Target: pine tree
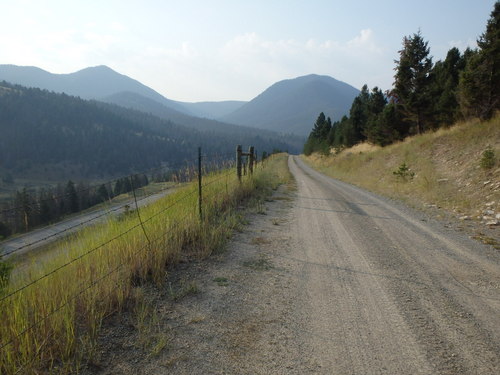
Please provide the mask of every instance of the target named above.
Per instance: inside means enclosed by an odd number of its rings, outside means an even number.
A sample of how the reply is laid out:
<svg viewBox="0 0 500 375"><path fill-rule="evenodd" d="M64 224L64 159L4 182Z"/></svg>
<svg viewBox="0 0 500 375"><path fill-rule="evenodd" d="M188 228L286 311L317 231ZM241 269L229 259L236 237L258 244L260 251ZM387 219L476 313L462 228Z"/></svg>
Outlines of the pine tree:
<svg viewBox="0 0 500 375"><path fill-rule="evenodd" d="M70 213L74 213L79 211L79 201L77 193L75 186L75 185L70 179L67 184L65 190L65 194L66 200L68 204L67 205L68 208Z"/></svg>
<svg viewBox="0 0 500 375"><path fill-rule="evenodd" d="M341 147L349 147L355 144L355 136L352 125L350 120L347 116L343 116L336 126L335 139L333 145L338 148Z"/></svg>
<svg viewBox="0 0 500 375"><path fill-rule="evenodd" d="M114 196L117 196L123 193L124 192L123 187L122 179L117 179L117 180L114 187Z"/></svg>
<svg viewBox="0 0 500 375"><path fill-rule="evenodd" d="M479 49L470 55L467 59L466 67L460 77L459 92L459 99L461 109L465 117L478 117L482 119L489 119L500 107L500 1L497 1L492 12L487 24L486 30L477 41Z"/></svg>
<svg viewBox="0 0 500 375"><path fill-rule="evenodd" d="M101 202L107 201L109 198L109 194L107 189L105 185L103 184L101 184L98 189L97 192L98 197Z"/></svg>
<svg viewBox="0 0 500 375"><path fill-rule="evenodd" d="M434 110L434 114L436 121L436 126L441 125L449 125L453 123L457 120L459 113L459 107L457 95L460 73L465 67L465 58L460 53L459 49L455 47L449 50L444 61L438 61L434 66L432 73L432 99Z"/></svg>
<svg viewBox="0 0 500 375"><path fill-rule="evenodd" d="M12 232L10 228L4 223L0 221L0 240L6 238L11 235Z"/></svg>
<svg viewBox="0 0 500 375"><path fill-rule="evenodd" d="M392 137L387 139L382 139L385 137L385 133L382 129L383 124L381 124L381 115L385 108L387 104L387 100L383 92L378 87L374 87L369 97L367 104L367 121L365 129L365 135L369 142L377 144L386 144L392 141Z"/></svg>
<svg viewBox="0 0 500 375"><path fill-rule="evenodd" d="M39 216L39 220L41 224L47 224L51 221L52 217L52 213L51 211L49 193L44 190L46 189L42 189L39 194L39 205L40 209Z"/></svg>
<svg viewBox="0 0 500 375"><path fill-rule="evenodd" d="M321 112L316 121L312 130L311 135L315 138L319 140L324 139L326 138L331 127L331 121L329 118L327 121L325 114Z"/></svg>
<svg viewBox="0 0 500 375"><path fill-rule="evenodd" d="M303 150L304 154L309 155L314 152L318 151L328 155L330 149L328 140L328 136L332 128L332 123L330 117L326 118L325 114L321 112L317 119L309 136L304 146Z"/></svg>
<svg viewBox="0 0 500 375"><path fill-rule="evenodd" d="M396 99L397 106L396 110L401 110L409 124L415 128L416 132L421 133L425 131L429 122L431 102L430 89L431 80L430 75L432 67L432 59L429 54L428 42L424 41L420 31L419 32L403 39L403 48L399 51L400 59L395 61L397 65L395 69L396 70L394 86L392 94Z"/></svg>
<svg viewBox="0 0 500 375"><path fill-rule="evenodd" d="M355 144L363 141L366 139L365 130L367 124L368 118L368 103L370 98L370 94L366 83L362 88L361 92L354 100L350 109L350 123L352 127L352 139L349 143Z"/></svg>

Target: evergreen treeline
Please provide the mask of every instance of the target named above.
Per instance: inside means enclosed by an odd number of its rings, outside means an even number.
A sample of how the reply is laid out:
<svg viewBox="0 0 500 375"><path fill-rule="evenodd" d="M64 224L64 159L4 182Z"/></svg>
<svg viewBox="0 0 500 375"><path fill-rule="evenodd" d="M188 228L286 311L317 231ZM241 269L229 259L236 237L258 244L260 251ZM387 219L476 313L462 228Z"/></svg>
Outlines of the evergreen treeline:
<svg viewBox="0 0 500 375"><path fill-rule="evenodd" d="M227 129L204 131L184 127L146 113L100 102L83 100L79 98L38 89L0 82L0 184L15 186L17 179L44 176L48 182L70 180L67 184L59 184L53 188L32 189L25 188L17 191L11 199L0 205L0 239L14 233L24 232L56 221L68 214L77 212L132 190L132 184L136 188L146 185L148 181L147 177L136 172L154 169L169 169L176 165L193 163L197 155L197 147L201 146L204 154L219 154L221 162L232 157L237 144L252 145L258 150L262 151L276 148L297 150L286 137L269 132L252 130L250 134L244 129L241 133L236 126L234 132ZM134 174L131 178L118 179L115 183L93 186L86 182L73 183L72 181L110 179L117 175ZM160 176L156 174L152 177L158 181L172 178L172 171ZM184 172L175 179L182 182L190 179L192 172Z"/></svg>
<svg viewBox="0 0 500 375"><path fill-rule="evenodd" d="M1 165L16 177L37 169L50 174L55 169L61 169L61 176L66 174L74 178L101 178L159 166L161 162L181 160L190 156L190 147L195 148L196 144L190 142L190 133L166 121L162 122L163 129L151 127L152 120L145 115L140 122L125 112L118 114L103 108L95 102L91 102L63 94L57 94L34 88L27 88L2 82L0 86L0 155Z"/></svg>
<svg viewBox="0 0 500 375"><path fill-rule="evenodd" d="M334 123L322 113L318 117L304 147L304 153L308 155L316 151L328 153L331 147L339 149L365 141L384 146L409 136L452 124L458 120L476 117L482 119L491 118L500 107L500 1L497 1L484 33L479 37L477 50L467 49L463 54L456 48L451 48L448 52L446 58L433 64L428 43L423 38L420 32L404 38L395 69L395 78L392 90L385 92L376 87L371 90L365 85L352 104L349 115Z"/></svg>
<svg viewBox="0 0 500 375"><path fill-rule="evenodd" d="M65 185L59 184L55 187L50 189L44 188L34 192L30 192L25 188L20 191L16 192L14 199L0 207L0 239L7 237L12 234L26 232L36 227L46 225L59 220L66 215L79 212L95 205L109 200L118 195L130 192L135 189L145 186L149 183L147 176L143 174L137 174L131 176L118 179L112 183L101 184L97 186L90 186L84 182L76 184L70 180Z"/></svg>
<svg viewBox="0 0 500 375"><path fill-rule="evenodd" d="M254 134L241 134L224 131L204 131L187 128L145 113L95 101L87 101L76 97L0 82L0 177L11 174L14 179L32 175L55 176L51 180L86 179L100 179L137 172L167 164L175 164L195 157L197 147L201 146L206 153L219 153L234 152L237 144L253 145L259 150L271 150L275 147L286 149L296 149L285 137L274 133L254 131Z"/></svg>

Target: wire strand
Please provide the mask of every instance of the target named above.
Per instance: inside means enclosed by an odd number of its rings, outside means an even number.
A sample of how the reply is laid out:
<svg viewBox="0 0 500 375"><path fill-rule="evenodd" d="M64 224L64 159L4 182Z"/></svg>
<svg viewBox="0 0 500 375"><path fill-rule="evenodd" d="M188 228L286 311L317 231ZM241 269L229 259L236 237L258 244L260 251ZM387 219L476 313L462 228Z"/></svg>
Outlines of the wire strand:
<svg viewBox="0 0 500 375"><path fill-rule="evenodd" d="M34 284L35 284L62 269L85 257L101 248L118 239L129 233L133 230L141 226L141 223L135 225L123 232L99 245L84 253L77 257L72 259L69 261L38 278L33 280L27 284L7 294L0 299L0 303ZM194 194L194 190L193 192L186 194L182 197L177 200L172 204L163 209L159 212L144 220L142 225L147 222L151 220L155 217L165 212L176 205L181 201Z"/></svg>
<svg viewBox="0 0 500 375"><path fill-rule="evenodd" d="M72 226L66 228L42 238L21 246L10 251L0 254L2 256L8 256L19 251L29 247L45 241L48 239L52 238L76 228L80 226L84 226L89 223L111 214L127 207L130 204L126 203L105 211L103 213L76 224ZM175 188L170 186L164 189L163 189L158 192L154 192L138 199L134 195L136 206L138 201L141 201L150 197L157 194L160 194L166 191ZM64 222L53 224L54 227ZM43 227L42 230L49 227Z"/></svg>
<svg viewBox="0 0 500 375"><path fill-rule="evenodd" d="M122 261L119 265L115 267L110 271L105 274L92 282L87 286L71 296L67 301L60 305L42 318L32 324L20 332L13 338L11 340L0 345L0 350L7 346L13 343L15 340L41 323L45 321L51 316L61 310L71 302L88 290L93 287L97 285L105 279L111 275L116 272L122 267L127 264L127 261ZM154 239L152 242L156 242L160 240L165 237L165 235L172 231L175 228L180 225L181 221L185 219L189 214L186 214L177 222L166 232ZM150 246L150 242L132 253L133 256L139 253Z"/></svg>

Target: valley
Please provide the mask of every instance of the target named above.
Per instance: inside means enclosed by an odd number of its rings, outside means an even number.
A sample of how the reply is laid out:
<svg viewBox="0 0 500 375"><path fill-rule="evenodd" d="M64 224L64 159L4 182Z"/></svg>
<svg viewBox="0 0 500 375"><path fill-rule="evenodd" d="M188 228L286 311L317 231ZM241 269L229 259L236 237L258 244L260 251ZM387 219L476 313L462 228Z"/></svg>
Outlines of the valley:
<svg viewBox="0 0 500 375"><path fill-rule="evenodd" d="M472 4L447 0L425 4L323 1L313 2L90 2L5 2L2 9L0 63L0 373L8 375L263 374L386 374L487 375L500 373L500 0L486 0Z"/></svg>

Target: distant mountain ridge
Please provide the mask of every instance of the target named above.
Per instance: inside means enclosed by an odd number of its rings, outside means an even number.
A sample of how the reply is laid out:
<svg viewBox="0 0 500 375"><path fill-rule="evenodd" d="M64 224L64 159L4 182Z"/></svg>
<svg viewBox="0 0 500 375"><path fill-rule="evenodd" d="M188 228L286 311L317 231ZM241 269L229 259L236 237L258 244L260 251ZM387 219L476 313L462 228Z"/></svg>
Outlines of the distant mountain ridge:
<svg viewBox="0 0 500 375"><path fill-rule="evenodd" d="M355 97L359 94L359 90L345 83L328 76L311 74L293 79L285 80L275 83L258 96L232 113L221 118L222 121L287 133L293 133L306 136L310 131L319 113L323 112L334 120L339 120L343 115L347 115Z"/></svg>
<svg viewBox="0 0 500 375"><path fill-rule="evenodd" d="M334 120L338 120L348 113L353 100L360 92L353 87L332 77L313 74L277 82L249 102L234 101L186 103L169 99L136 80L116 72L107 66L89 67L71 74L53 74L39 68L10 65L0 65L0 80L29 87L34 87L75 96L102 101L145 112L187 126L205 130L230 126L232 124L254 128L265 129L285 134L308 135L319 113L323 112Z"/></svg>
<svg viewBox="0 0 500 375"><path fill-rule="evenodd" d="M86 100L68 95L49 92L36 88L29 88L0 81L0 167L0 180L5 177L4 173L19 178L35 177L39 180L56 181L71 179L97 179L140 171L166 164L170 165L194 158L199 146L207 154L232 155L237 144L254 145L259 152L269 152L276 148L296 152L302 147L302 140L285 137L270 131L255 131L254 129L215 123L211 128L203 130L192 129L144 112L92 100Z"/></svg>
<svg viewBox="0 0 500 375"><path fill-rule="evenodd" d="M165 97L154 90L134 79L119 73L104 65L86 68L73 73L65 74L57 74L51 73L37 67L29 66L4 65L0 64L0 81L5 81L24 86L44 89L58 93L62 93L87 99L101 100L107 102L118 100L122 93L133 94L152 100L178 112L202 118L215 119L231 113L247 102L241 101L197 102L192 103L172 100ZM142 110L137 107L144 107L144 102L136 107L129 99L127 107Z"/></svg>
<svg viewBox="0 0 500 375"><path fill-rule="evenodd" d="M166 98L154 90L136 80L121 74L104 65L86 68L73 73L65 74L54 74L36 67L28 67L12 65L0 65L0 80L2 80L28 87L34 87L44 89L58 93L65 93L69 95L81 97L83 99L93 99L98 100L122 91L134 92L180 111L188 111L183 106L175 101Z"/></svg>
<svg viewBox="0 0 500 375"><path fill-rule="evenodd" d="M263 138L275 139L289 144L289 150L299 151L303 144L303 138L298 136L282 136L275 132L260 128L258 132L252 127L231 124L207 118L202 118L189 115L173 109L153 100L132 92L121 92L102 99L103 102L117 105L124 108L132 109L143 112L188 128L190 128L205 132L211 132L251 139L252 137L259 136Z"/></svg>

